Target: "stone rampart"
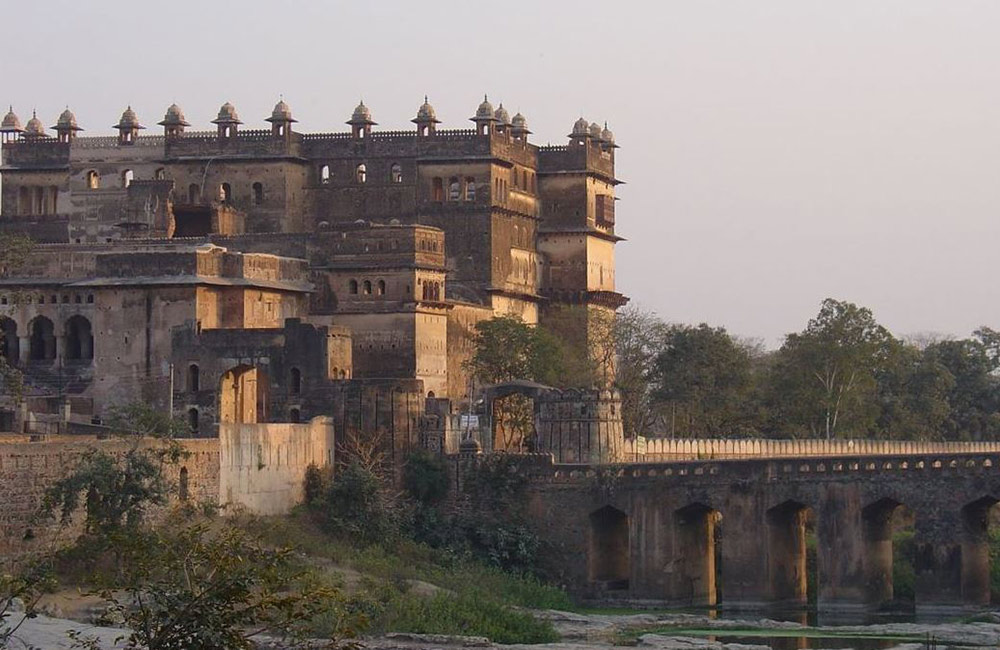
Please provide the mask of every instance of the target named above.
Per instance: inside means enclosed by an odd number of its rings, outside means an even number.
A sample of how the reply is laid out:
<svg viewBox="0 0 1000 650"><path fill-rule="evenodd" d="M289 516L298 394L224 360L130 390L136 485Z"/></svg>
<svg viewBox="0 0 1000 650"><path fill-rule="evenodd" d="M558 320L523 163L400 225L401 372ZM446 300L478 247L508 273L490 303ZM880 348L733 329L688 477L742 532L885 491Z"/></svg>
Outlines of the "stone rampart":
<svg viewBox="0 0 1000 650"><path fill-rule="evenodd" d="M241 506L254 513L265 515L283 514L302 501L304 480L307 467L312 464L322 467L333 463L335 440L332 418L323 416L302 424L274 423L255 424L223 423L219 427L220 468L219 481L219 493L222 504Z"/></svg>

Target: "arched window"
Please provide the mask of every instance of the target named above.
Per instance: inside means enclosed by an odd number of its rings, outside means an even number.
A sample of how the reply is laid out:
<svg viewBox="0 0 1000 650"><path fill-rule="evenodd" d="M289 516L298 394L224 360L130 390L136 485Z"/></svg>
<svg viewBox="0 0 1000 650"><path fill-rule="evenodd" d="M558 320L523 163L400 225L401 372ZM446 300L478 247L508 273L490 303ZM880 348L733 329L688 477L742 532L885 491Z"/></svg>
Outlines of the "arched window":
<svg viewBox="0 0 1000 650"><path fill-rule="evenodd" d="M289 412L289 421L292 423L298 423L301 421L300 408L291 408Z"/></svg>
<svg viewBox="0 0 1000 650"><path fill-rule="evenodd" d="M93 190L99 189L100 185L100 176L98 172L94 170L89 170L86 175L87 184L87 188Z"/></svg>
<svg viewBox="0 0 1000 650"><path fill-rule="evenodd" d="M449 187L449 201L459 201L461 198L461 191L460 184L457 178L450 178Z"/></svg>
<svg viewBox="0 0 1000 650"><path fill-rule="evenodd" d="M134 172L130 169L126 169L121 173L122 188L128 188L134 178Z"/></svg>
<svg viewBox="0 0 1000 650"><path fill-rule="evenodd" d="M192 433L197 433L199 429L199 413L197 408L190 408L188 411L188 420L189 428Z"/></svg>
<svg viewBox="0 0 1000 650"><path fill-rule="evenodd" d="M438 202L444 201L443 179L439 177L434 177L432 180L432 200Z"/></svg>
<svg viewBox="0 0 1000 650"><path fill-rule="evenodd" d="M372 291L372 285L370 281L366 279L363 283L363 293L366 295L371 295Z"/></svg>
<svg viewBox="0 0 1000 650"><path fill-rule="evenodd" d="M302 378L300 369L296 367L293 367L290 372L290 394L297 395L301 393L302 383Z"/></svg>
<svg viewBox="0 0 1000 650"><path fill-rule="evenodd" d="M90 321L82 316L76 315L67 320L65 328L65 343L66 347L64 355L67 360L93 360L93 335Z"/></svg>
<svg viewBox="0 0 1000 650"><path fill-rule="evenodd" d="M232 199L232 191L230 183L222 183L220 187L219 197L221 202L225 203L229 203Z"/></svg>
<svg viewBox="0 0 1000 650"><path fill-rule="evenodd" d="M358 294L358 284L357 280L351 279L349 282L349 294Z"/></svg>
<svg viewBox="0 0 1000 650"><path fill-rule="evenodd" d="M188 202L191 204L195 204L200 202L200 187L196 184L193 183L189 185L188 196Z"/></svg>
<svg viewBox="0 0 1000 650"><path fill-rule="evenodd" d="M200 370L198 365L193 363L189 365L187 379L187 386L190 393L198 392L200 389Z"/></svg>
<svg viewBox="0 0 1000 650"><path fill-rule="evenodd" d="M164 168L158 168L154 173L154 180L166 180L166 172Z"/></svg>
<svg viewBox="0 0 1000 650"><path fill-rule="evenodd" d="M253 201L255 205L260 205L263 203L264 195L264 189L262 183L256 182L252 184Z"/></svg>
<svg viewBox="0 0 1000 650"><path fill-rule="evenodd" d="M39 316L32 320L29 326L30 337L29 342L29 359L34 361L55 359L56 355L56 341L54 333L54 326L51 320L43 316Z"/></svg>
<svg viewBox="0 0 1000 650"><path fill-rule="evenodd" d="M330 166L325 164L320 167L319 174L320 184L329 184L331 179L330 170Z"/></svg>
<svg viewBox="0 0 1000 650"><path fill-rule="evenodd" d="M475 179L471 177L465 178L466 185L465 200L470 202L475 201L476 197L476 188Z"/></svg>
<svg viewBox="0 0 1000 650"><path fill-rule="evenodd" d="M385 281L381 279L377 281L376 288L376 295L385 295L386 285Z"/></svg>
<svg viewBox="0 0 1000 650"><path fill-rule="evenodd" d="M182 500L187 500L189 496L189 473L187 467L182 467L179 476L179 498ZM197 410L192 408L189 412L189 418L193 413L194 419L194 426L192 426L192 431L197 431Z"/></svg>
<svg viewBox="0 0 1000 650"><path fill-rule="evenodd" d="M402 175L402 167L397 163L393 163L390 169L390 181L393 183L402 183L403 178Z"/></svg>
<svg viewBox="0 0 1000 650"><path fill-rule="evenodd" d="M366 165L363 163L357 166L356 171L356 182L360 184L366 183L367 173Z"/></svg>

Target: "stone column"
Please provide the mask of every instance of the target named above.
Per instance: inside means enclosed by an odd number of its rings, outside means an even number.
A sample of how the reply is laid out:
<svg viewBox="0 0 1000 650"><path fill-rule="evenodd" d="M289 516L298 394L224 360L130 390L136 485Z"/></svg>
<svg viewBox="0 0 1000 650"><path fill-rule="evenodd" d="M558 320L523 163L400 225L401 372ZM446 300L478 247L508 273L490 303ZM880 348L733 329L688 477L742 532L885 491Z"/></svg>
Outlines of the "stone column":
<svg viewBox="0 0 1000 650"><path fill-rule="evenodd" d="M715 537L718 512L702 504L694 504L673 512L674 540L674 556L673 569L668 587L669 591L668 599L678 605L695 606L715 605L717 600L715 556Z"/></svg>
<svg viewBox="0 0 1000 650"><path fill-rule="evenodd" d="M989 542L988 535L989 513L996 502L988 497L963 507L963 535L961 549L961 568L962 600L965 605L974 607L989 606L991 601Z"/></svg>
<svg viewBox="0 0 1000 650"><path fill-rule="evenodd" d="M861 610L867 601L865 589L865 544L863 539L860 501L856 485L831 484L823 492L816 513L818 604L821 610Z"/></svg>
<svg viewBox="0 0 1000 650"><path fill-rule="evenodd" d="M721 578L722 582L722 602L725 607L739 609L759 609L771 602L768 586L768 554L765 516L759 503L759 495L751 493L727 502L722 512Z"/></svg>
<svg viewBox="0 0 1000 650"><path fill-rule="evenodd" d="M806 510L800 503L788 502L770 509L767 513L767 537L768 579L770 600L775 603L784 604L799 604L807 602L806 536L805 532Z"/></svg>
<svg viewBox="0 0 1000 650"><path fill-rule="evenodd" d="M30 335L18 336L19 344L19 364L25 365L30 359L30 342L31 340Z"/></svg>

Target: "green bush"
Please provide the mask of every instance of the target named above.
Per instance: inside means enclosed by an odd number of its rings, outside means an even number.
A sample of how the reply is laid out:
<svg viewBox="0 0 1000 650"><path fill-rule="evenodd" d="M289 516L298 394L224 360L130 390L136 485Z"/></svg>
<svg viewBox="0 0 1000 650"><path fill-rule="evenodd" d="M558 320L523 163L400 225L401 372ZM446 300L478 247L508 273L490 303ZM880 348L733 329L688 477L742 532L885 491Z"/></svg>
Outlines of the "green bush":
<svg viewBox="0 0 1000 650"><path fill-rule="evenodd" d="M392 542L398 538L403 520L401 509L385 491L379 478L357 462L352 462L335 475L322 501L322 516L325 527L329 532L366 543Z"/></svg>
<svg viewBox="0 0 1000 650"><path fill-rule="evenodd" d="M428 451L420 450L408 456L404 466L403 482L408 494L421 505L432 506L441 502L448 493L449 483L448 471L444 460Z"/></svg>

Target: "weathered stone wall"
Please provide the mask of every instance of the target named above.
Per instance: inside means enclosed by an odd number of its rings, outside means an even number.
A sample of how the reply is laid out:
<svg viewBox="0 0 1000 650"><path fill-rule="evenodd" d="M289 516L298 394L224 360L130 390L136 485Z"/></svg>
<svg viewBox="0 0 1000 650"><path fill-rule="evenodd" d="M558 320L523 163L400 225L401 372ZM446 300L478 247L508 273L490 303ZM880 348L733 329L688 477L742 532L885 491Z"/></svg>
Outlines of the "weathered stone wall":
<svg viewBox="0 0 1000 650"><path fill-rule="evenodd" d="M621 397L614 391L568 390L564 391L548 391L536 397L536 452L551 453L557 462L595 464L622 462L625 458L625 442L621 414Z"/></svg>
<svg viewBox="0 0 1000 650"><path fill-rule="evenodd" d="M55 520L37 517L46 489L71 472L81 456L89 450L96 449L115 454L124 453L130 443L119 439L102 440L85 436L50 436L41 441L32 442L25 436L5 436L0 437L0 514L0 558L14 557L31 551L49 549L54 544L71 539L80 532L81 517L76 518L74 527L62 528ZM181 471L186 470L188 500L218 503L219 493L219 440L185 440L181 442L188 454L178 465L167 466L168 478L174 486L174 496L179 497Z"/></svg>
<svg viewBox="0 0 1000 650"><path fill-rule="evenodd" d="M330 417L318 417L305 424L240 424L224 423L219 426L220 473L219 478L219 492L221 504L241 506L251 512L264 515L284 514L302 501L305 473L310 464L319 467L333 464L335 443L334 426Z"/></svg>

